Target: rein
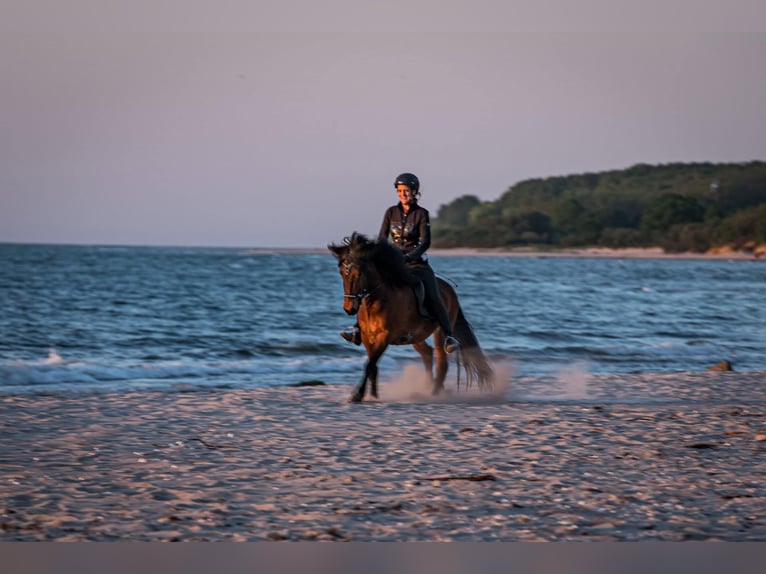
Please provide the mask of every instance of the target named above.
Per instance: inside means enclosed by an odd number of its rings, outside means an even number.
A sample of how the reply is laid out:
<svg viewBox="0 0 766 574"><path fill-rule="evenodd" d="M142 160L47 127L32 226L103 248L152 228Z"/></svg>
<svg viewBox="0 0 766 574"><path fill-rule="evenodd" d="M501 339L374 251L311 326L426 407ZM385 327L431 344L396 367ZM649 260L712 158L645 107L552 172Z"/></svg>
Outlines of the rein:
<svg viewBox="0 0 766 574"><path fill-rule="evenodd" d="M362 289L359 293L355 294L344 294L343 296L344 298L357 299L363 300L379 289L381 285L379 285L372 289L373 290Z"/></svg>
<svg viewBox="0 0 766 574"><path fill-rule="evenodd" d="M361 301L365 299L371 295L381 287L380 283L372 289L367 289L367 273L363 274L364 282L364 286L358 293L354 294L346 294L344 293L343 297L345 298L357 300ZM344 266L344 271L347 276L352 268L352 264L346 263Z"/></svg>

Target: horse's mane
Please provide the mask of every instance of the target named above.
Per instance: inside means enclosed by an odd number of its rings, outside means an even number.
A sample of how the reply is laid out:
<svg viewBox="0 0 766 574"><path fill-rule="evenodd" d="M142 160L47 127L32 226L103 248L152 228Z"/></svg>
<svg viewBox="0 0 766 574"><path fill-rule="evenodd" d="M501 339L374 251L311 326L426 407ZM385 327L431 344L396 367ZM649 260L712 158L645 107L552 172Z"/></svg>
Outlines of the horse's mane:
<svg viewBox="0 0 766 574"><path fill-rule="evenodd" d="M346 257L358 264L372 264L377 268L384 282L392 286L410 286L418 280L405 264L403 256L400 250L383 239L373 241L363 234L354 231L350 237L346 237L343 242L346 249ZM340 246L331 245L331 250L338 254Z"/></svg>

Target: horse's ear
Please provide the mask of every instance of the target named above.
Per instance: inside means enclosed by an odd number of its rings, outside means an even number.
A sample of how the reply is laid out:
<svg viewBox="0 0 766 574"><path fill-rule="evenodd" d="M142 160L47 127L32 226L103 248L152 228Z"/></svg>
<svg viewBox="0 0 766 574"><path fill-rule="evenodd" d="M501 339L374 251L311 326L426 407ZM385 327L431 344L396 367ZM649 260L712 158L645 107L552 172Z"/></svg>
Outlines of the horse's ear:
<svg viewBox="0 0 766 574"><path fill-rule="evenodd" d="M333 254L336 258L341 259L343 255L343 253L347 248L346 246L333 244L328 244L328 248Z"/></svg>
<svg viewBox="0 0 766 574"><path fill-rule="evenodd" d="M359 232L354 231L350 237L343 238L344 244L363 248L367 247L372 242L367 236Z"/></svg>

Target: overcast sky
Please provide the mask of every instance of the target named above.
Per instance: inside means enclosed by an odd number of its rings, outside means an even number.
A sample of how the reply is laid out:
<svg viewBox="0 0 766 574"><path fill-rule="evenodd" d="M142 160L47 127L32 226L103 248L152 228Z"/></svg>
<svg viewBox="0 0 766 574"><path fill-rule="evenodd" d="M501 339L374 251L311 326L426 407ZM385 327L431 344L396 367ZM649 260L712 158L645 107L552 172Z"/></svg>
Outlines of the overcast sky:
<svg viewBox="0 0 766 574"><path fill-rule="evenodd" d="M3 0L0 23L0 241L28 242L269 247L320 247L355 231L376 234L385 207L396 202L392 179L401 171L412 171L422 179L422 203L435 217L439 206L467 193L492 201L518 181L529 178L626 168L634 164L702 161L737 162L766 158L766 17L761 0L646 0L630 2L599 0L473 0L305 1L69 1Z"/></svg>

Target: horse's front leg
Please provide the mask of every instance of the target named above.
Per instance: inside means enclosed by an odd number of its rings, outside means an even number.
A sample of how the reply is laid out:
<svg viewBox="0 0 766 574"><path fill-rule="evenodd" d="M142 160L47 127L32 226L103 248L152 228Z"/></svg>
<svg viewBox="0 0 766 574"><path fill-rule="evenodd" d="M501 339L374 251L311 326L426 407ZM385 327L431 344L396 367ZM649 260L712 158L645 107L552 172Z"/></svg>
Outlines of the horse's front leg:
<svg viewBox="0 0 766 574"><path fill-rule="evenodd" d="M370 393L373 398L378 398L378 390L377 386L378 374L378 370L377 363L387 348L388 343L384 342L370 347L368 351L369 358L368 363L369 367Z"/></svg>
<svg viewBox="0 0 766 574"><path fill-rule="evenodd" d="M369 371L370 387L370 394L373 398L378 399L377 378L378 374L377 359L375 363Z"/></svg>
<svg viewBox="0 0 766 574"><path fill-rule="evenodd" d="M366 365L365 370L363 377L361 381L357 386L352 394L349 398L348 402L354 403L358 403L362 401L365 393L368 376L368 368Z"/></svg>
<svg viewBox="0 0 766 574"><path fill-rule="evenodd" d="M368 354L368 359L366 363L363 378L348 401L357 403L363 400L366 388L367 381L370 381L370 393L374 398L378 398L377 385L377 380L378 370L377 363L387 346L383 345L382 348L370 347L367 348Z"/></svg>

